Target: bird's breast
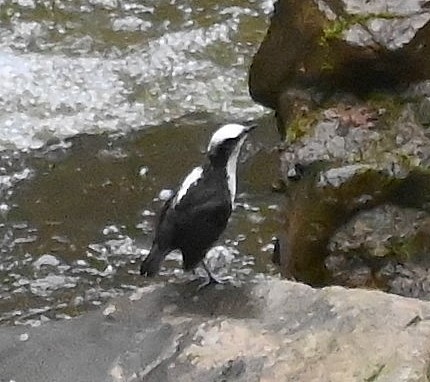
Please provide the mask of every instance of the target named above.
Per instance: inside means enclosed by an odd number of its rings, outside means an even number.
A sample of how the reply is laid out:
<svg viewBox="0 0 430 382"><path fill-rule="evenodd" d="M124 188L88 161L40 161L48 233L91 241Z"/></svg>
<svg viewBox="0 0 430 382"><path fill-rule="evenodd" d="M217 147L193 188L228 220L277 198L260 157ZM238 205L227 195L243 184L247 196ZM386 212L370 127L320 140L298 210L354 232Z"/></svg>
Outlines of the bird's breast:
<svg viewBox="0 0 430 382"><path fill-rule="evenodd" d="M227 183L230 195L231 200L232 208L234 208L234 204L236 193L236 179L237 163L240 151L241 148L246 138L247 137L242 137L240 141L237 144L230 156L227 162L226 170L227 176Z"/></svg>

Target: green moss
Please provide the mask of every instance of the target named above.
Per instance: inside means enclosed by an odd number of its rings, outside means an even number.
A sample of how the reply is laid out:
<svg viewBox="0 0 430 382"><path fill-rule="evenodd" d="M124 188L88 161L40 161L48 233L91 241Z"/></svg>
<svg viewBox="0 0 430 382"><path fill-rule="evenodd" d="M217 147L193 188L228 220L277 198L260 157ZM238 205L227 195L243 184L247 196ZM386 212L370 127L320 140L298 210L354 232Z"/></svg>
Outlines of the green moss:
<svg viewBox="0 0 430 382"><path fill-rule="evenodd" d="M339 17L339 18L327 24L325 28L323 29L320 44L324 46L325 46L329 40L335 39L339 39L342 35L345 30L351 25L345 18L341 17Z"/></svg>
<svg viewBox="0 0 430 382"><path fill-rule="evenodd" d="M405 104L404 99L399 96L396 96L391 93L381 92L373 92L368 94L367 101L372 105L376 107L383 107L387 109L387 111L399 111Z"/></svg>
<svg viewBox="0 0 430 382"><path fill-rule="evenodd" d="M318 121L318 117L319 111L315 111L304 115L300 115L296 114L288 124L284 127L285 131L283 132L283 136L288 143L291 144L295 142L304 136L309 134L309 132L313 125Z"/></svg>
<svg viewBox="0 0 430 382"><path fill-rule="evenodd" d="M428 233L428 227L423 227L421 228L412 236L393 239L391 240L389 248L390 252L390 256L401 262L414 261L418 261L422 259L427 259L430 248L430 237Z"/></svg>
<svg viewBox="0 0 430 382"><path fill-rule="evenodd" d="M379 125L385 125L389 127L399 119L407 104L404 99L391 93L378 92L369 93L366 97L366 102L370 108L374 109L377 111L382 111L378 117Z"/></svg>
<svg viewBox="0 0 430 382"><path fill-rule="evenodd" d="M355 24L359 24L365 26L370 20L377 19L393 19L400 18L401 16L386 12L382 13L378 13L376 14L372 13L365 15L359 15L361 14L353 15L346 15L341 16L334 20L328 22L322 32L320 44L324 46L331 40L336 39L340 39L345 31Z"/></svg>
<svg viewBox="0 0 430 382"><path fill-rule="evenodd" d="M391 244L389 249L391 258L395 258L399 261L409 261L415 257L415 255L419 249L416 244L414 240L410 238L406 239L401 239L393 240Z"/></svg>
<svg viewBox="0 0 430 382"><path fill-rule="evenodd" d="M390 128L400 117L407 103L405 100L398 96L391 94L380 92L369 93L362 105L377 112L381 111L380 115L378 115L378 125L383 128L385 127ZM311 128L315 124L322 118L320 116L322 111L329 107L336 107L336 104L328 104L326 103L319 108L311 111L304 114L299 111L292 111L292 117L284 127L284 131L280 133L286 141L291 144L304 136L309 134ZM374 147L383 154L387 150L380 150L380 147ZM384 144L390 144L389 140L384 142ZM409 158L405 158L406 162L410 161Z"/></svg>
<svg viewBox="0 0 430 382"><path fill-rule="evenodd" d="M378 19L383 19L388 20L402 18L403 16L387 12L382 12L380 13L370 13L366 15L361 15L359 14L355 15L351 15L348 17L349 25L359 24L364 25L369 21L371 20Z"/></svg>
<svg viewBox="0 0 430 382"><path fill-rule="evenodd" d="M325 72L333 72L335 67L333 60L330 60L327 56L323 62L322 62L321 66L321 70Z"/></svg>

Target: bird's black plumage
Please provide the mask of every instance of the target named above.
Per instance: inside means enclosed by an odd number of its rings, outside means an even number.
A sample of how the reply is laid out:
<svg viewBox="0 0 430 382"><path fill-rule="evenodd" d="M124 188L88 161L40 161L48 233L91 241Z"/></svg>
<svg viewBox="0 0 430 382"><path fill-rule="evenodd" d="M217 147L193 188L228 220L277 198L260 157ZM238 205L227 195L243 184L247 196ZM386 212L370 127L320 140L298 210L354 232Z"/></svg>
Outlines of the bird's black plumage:
<svg viewBox="0 0 430 382"><path fill-rule="evenodd" d="M227 138L212 148L208 154L209 161L201 168L196 168L198 175L188 188L179 195L180 189L166 202L161 211L152 247L149 254L141 264L140 274L151 277L157 273L163 260L168 253L177 249L181 250L183 258L183 266L186 271L192 269L203 260L207 251L218 238L225 229L232 211L232 202L234 198L228 184L228 162L234 150L239 150L244 138L242 138L249 129L244 129L243 133L233 138Z"/></svg>

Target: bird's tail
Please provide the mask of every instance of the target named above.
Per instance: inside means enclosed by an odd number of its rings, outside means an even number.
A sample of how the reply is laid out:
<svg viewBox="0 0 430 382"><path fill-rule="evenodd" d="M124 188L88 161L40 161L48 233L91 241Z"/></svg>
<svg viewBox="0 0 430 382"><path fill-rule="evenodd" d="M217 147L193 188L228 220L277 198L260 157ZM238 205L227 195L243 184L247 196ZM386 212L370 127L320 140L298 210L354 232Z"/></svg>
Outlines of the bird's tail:
<svg viewBox="0 0 430 382"><path fill-rule="evenodd" d="M140 274L149 277L153 277L157 274L162 262L169 251L167 250L161 250L158 245L154 243L151 248L150 252L146 258L142 262L140 269Z"/></svg>

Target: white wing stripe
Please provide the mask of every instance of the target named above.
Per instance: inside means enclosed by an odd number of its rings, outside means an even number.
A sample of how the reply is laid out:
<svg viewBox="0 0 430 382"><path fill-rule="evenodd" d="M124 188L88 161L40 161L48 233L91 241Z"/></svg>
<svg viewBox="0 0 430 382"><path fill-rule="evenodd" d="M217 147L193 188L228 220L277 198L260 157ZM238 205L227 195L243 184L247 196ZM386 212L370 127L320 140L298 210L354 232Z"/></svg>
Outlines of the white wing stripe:
<svg viewBox="0 0 430 382"><path fill-rule="evenodd" d="M187 176L182 183L173 202L173 206L177 205L180 201L186 194L190 187L194 185L202 176L203 170L203 168L199 166L199 167L194 168Z"/></svg>

